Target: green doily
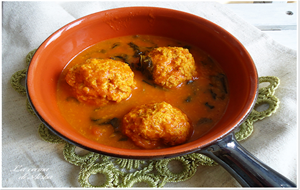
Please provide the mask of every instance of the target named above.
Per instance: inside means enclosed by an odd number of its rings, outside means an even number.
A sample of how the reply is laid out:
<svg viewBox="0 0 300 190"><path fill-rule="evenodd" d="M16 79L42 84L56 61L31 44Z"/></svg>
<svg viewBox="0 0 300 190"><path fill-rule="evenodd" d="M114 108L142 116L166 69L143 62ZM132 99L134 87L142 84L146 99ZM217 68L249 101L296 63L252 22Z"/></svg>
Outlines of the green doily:
<svg viewBox="0 0 300 190"><path fill-rule="evenodd" d="M40 124L38 131L40 136L44 141L52 143L65 143L63 154L66 161L81 168L78 177L78 181L82 187L131 187L138 183L145 182L151 187L162 187L168 182L177 182L184 181L192 177L195 173L199 165L214 166L218 165L215 161L199 153L194 153L174 158L159 160L154 160L146 161L142 160L120 159L102 155L92 152L90 152L84 155L78 155L75 151L76 146L66 142L51 132L44 124ZM274 96L275 90L279 85L279 79L273 76L259 77L259 83L270 82L268 86L260 88L257 101L253 110L246 120L235 134L237 140L240 141L249 137L253 131L253 126L254 122L258 121L270 116L275 112L279 105L279 101L277 97ZM26 92L25 87L21 85L21 81L25 78L27 69L25 69L15 73L11 78L11 82L12 86L16 91L25 96ZM89 181L90 176L94 174L103 174L105 182L98 186L92 185ZM168 166L171 161L181 162L182 167L182 171L178 173L171 172ZM33 49L26 57L26 61L27 67L35 51ZM267 104L268 108L263 111L257 111L258 106ZM27 99L26 104L29 112L34 115L35 115Z"/></svg>

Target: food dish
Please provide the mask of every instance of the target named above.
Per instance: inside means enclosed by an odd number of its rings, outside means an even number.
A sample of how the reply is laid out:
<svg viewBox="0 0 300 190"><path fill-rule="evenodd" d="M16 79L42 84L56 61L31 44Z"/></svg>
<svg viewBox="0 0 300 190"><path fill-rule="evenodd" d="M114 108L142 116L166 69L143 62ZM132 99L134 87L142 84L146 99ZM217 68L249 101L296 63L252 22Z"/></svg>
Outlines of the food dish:
<svg viewBox="0 0 300 190"><path fill-rule="evenodd" d="M122 132L126 135L137 145L143 148L150 149L156 148L160 144L160 140L164 145L172 146L184 143L188 137L191 132L191 128L188 117L179 109L174 107L166 102L161 102L159 103L150 103L135 107L128 113L124 116L123 121L123 127Z"/></svg>
<svg viewBox="0 0 300 190"><path fill-rule="evenodd" d="M115 102L119 102L129 97L133 88L135 87L134 74L128 65L120 61L116 61L111 59L99 59L91 58L93 59L88 59L85 63L78 65L73 66L68 72L66 76L66 81L72 88L75 92L76 98L81 101L102 106L106 104L111 101Z"/></svg>
<svg viewBox="0 0 300 190"><path fill-rule="evenodd" d="M176 156L196 151L213 143L231 132L242 123L253 107L257 96L258 82L257 73L254 62L248 52L238 40L222 28L209 21L197 16L183 12L164 8L146 7L127 7L123 8L115 9L99 12L76 20L61 28L48 38L38 49L32 59L28 69L26 81L26 87L30 103L37 115L50 130L67 141L76 145L92 151L111 156L133 158L147 159L156 158L156 159ZM57 104L57 100L56 96L57 90L56 86L61 72L65 66L73 57L81 52L85 49L101 41L117 37L131 35L144 34L168 37L192 44L203 50L213 57L220 65L227 77L230 92L228 105L225 113L218 123L207 133L194 141L173 147L155 150L135 150L104 145L100 145L94 141L85 138L74 130L62 115Z"/></svg>
<svg viewBox="0 0 300 190"><path fill-rule="evenodd" d="M161 36L143 35L130 35L104 40L86 49L72 59L62 73L58 82L57 100L59 108L63 116L77 132L89 139L105 145L133 149L145 148L150 149L157 149L177 145L197 139L212 129L225 112L228 101L229 93L226 76L216 61L205 52L190 44ZM185 134L181 135L177 133L179 139L167 144L163 134L169 130L176 130L177 116L173 115L173 120L163 121L171 124L165 128L166 123L159 123L157 118L152 114L152 109L144 112L151 114L144 117L137 117L131 118L131 122L140 122L141 126L137 124L124 123L124 116L143 105L164 105L164 101L172 109L179 109L176 113L187 115L184 123L185 129L179 129ZM145 135L145 125L151 117L161 132L161 137L151 137L154 130L149 130ZM120 93L126 97L118 101L111 98L113 94L117 97ZM164 116L160 115L166 119L171 112ZM131 131L138 133L133 135ZM115 79L124 78L120 81ZM88 92L83 90L89 88ZM136 121L141 119L144 121Z"/></svg>
<svg viewBox="0 0 300 190"><path fill-rule="evenodd" d="M142 60L142 65L147 65L146 69L148 72L151 79L153 79L154 83L166 88L176 87L184 82L191 80L195 77L196 73L196 67L194 59L192 55L188 49L180 47L159 47L154 49L144 56Z"/></svg>

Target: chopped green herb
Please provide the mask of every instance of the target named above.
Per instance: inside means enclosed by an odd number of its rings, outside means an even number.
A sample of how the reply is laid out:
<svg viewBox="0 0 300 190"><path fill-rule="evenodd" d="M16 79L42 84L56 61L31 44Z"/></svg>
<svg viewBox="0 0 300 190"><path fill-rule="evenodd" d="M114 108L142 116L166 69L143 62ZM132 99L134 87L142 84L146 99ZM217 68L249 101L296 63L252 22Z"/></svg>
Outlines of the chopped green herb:
<svg viewBox="0 0 300 190"><path fill-rule="evenodd" d="M192 98L191 96L188 96L184 101L188 103L191 102Z"/></svg>
<svg viewBox="0 0 300 190"><path fill-rule="evenodd" d="M212 80L214 81L212 85L213 86L214 86L218 87L221 91L222 92L226 94L228 93L226 81L227 79L226 80L226 75L222 73L220 73L217 75L211 76Z"/></svg>
<svg viewBox="0 0 300 190"><path fill-rule="evenodd" d="M96 122L97 125L109 125L110 124L110 120L96 119L92 119L94 120L90 119L95 122Z"/></svg>
<svg viewBox="0 0 300 190"><path fill-rule="evenodd" d="M104 53L108 52L104 49L100 50L100 53Z"/></svg>
<svg viewBox="0 0 300 190"><path fill-rule="evenodd" d="M117 58L121 59L125 61L128 56L125 54L123 55L118 55L114 57Z"/></svg>
<svg viewBox="0 0 300 190"><path fill-rule="evenodd" d="M118 118L109 119L97 118L90 118L92 122L94 122L98 125L109 125L109 124L113 126L115 129L120 127L121 124Z"/></svg>
<svg viewBox="0 0 300 190"><path fill-rule="evenodd" d="M196 125L199 126L200 125L207 124L212 122L212 119L206 118L202 118L200 119L199 119Z"/></svg>
<svg viewBox="0 0 300 190"><path fill-rule="evenodd" d="M109 123L115 128L119 128L120 126L120 122L118 118L113 118L112 121L111 119Z"/></svg>
<svg viewBox="0 0 300 190"><path fill-rule="evenodd" d="M150 82L146 80L143 80L141 81L153 87L161 90L167 91L169 90L160 86Z"/></svg>
<svg viewBox="0 0 300 190"><path fill-rule="evenodd" d="M141 81L149 85L154 87L155 88L159 87L158 86L148 81L144 80Z"/></svg>
<svg viewBox="0 0 300 190"><path fill-rule="evenodd" d="M127 65L131 67L131 69L134 69L134 64L133 63L129 63L128 59L128 55L126 54L122 54L120 55L119 55L111 57L110 58L114 60L119 60L127 64Z"/></svg>
<svg viewBox="0 0 300 190"><path fill-rule="evenodd" d="M121 45L121 43L119 42L117 42L113 44L111 48L112 49L116 48L116 47Z"/></svg>
<svg viewBox="0 0 300 190"><path fill-rule="evenodd" d="M91 121L96 122L98 122L102 120L103 119L99 118L101 119L91 118L90 117Z"/></svg>
<svg viewBox="0 0 300 190"><path fill-rule="evenodd" d="M105 106L100 107L96 108L93 110L96 112L105 108Z"/></svg>
<svg viewBox="0 0 300 190"><path fill-rule="evenodd" d="M207 103L209 102L206 102L205 105L206 106L211 109L214 109L212 108L216 107L211 105Z"/></svg>
<svg viewBox="0 0 300 190"><path fill-rule="evenodd" d="M212 91L214 90L211 89L209 90L211 95L214 100L216 100L217 94Z"/></svg>
<svg viewBox="0 0 300 190"><path fill-rule="evenodd" d="M128 139L128 137L123 137L118 140L119 141L127 141Z"/></svg>
<svg viewBox="0 0 300 190"><path fill-rule="evenodd" d="M223 89L226 94L228 93L226 83L226 76L224 74L220 73L219 75L220 77L219 78L222 84Z"/></svg>
<svg viewBox="0 0 300 190"><path fill-rule="evenodd" d="M134 54L133 57L139 57L142 53L140 50L140 49L137 45L132 42L128 43L128 45L134 50Z"/></svg>
<svg viewBox="0 0 300 190"><path fill-rule="evenodd" d="M138 70L139 70L150 80L152 80L153 76L152 74L153 70L153 65L152 61L150 57L145 57L147 56L140 55L140 60Z"/></svg>
<svg viewBox="0 0 300 190"><path fill-rule="evenodd" d="M126 54L120 54L122 55L118 55L111 57L111 59L118 60L120 60L128 64L128 60L126 59L128 59L128 55Z"/></svg>

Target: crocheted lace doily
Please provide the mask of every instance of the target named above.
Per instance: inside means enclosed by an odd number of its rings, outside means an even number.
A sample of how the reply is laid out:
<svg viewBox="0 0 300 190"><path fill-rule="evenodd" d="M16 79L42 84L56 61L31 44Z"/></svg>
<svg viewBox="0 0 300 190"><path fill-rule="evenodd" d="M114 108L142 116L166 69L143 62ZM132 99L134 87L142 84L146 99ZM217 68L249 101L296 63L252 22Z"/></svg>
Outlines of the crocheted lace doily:
<svg viewBox="0 0 300 190"><path fill-rule="evenodd" d="M75 146L63 140L51 132L44 124L39 124L38 132L42 140L51 143L61 143L65 144L63 151L63 154L66 161L80 168L80 171L78 175L78 181L82 187L131 187L138 183L145 182L151 187L162 187L168 182L177 182L184 181L192 177L195 173L199 165L212 166L218 165L215 161L204 155L197 153L190 154L173 158L158 160L148 160L150 161L141 160L123 159L106 156L91 152L84 155L80 155L75 152ZM270 116L275 112L279 105L279 99L274 96L275 91L281 81L276 77L272 76L266 76L264 77L259 77L259 83L269 82L268 86L259 88L259 92L257 101L253 110L245 121L235 133L235 136L238 141L244 140L252 134L254 128L253 123ZM25 87L21 85L21 81L26 77L27 68L13 74L11 78L11 83L13 88L22 95L25 96L26 92ZM92 185L89 181L90 176L94 174L103 174L103 184L96 186ZM168 164L173 160L180 162L183 167L179 173L175 173L170 170ZM36 50L32 50L26 57L26 61L27 67ZM268 109L261 111L257 110L258 106L268 104ZM26 105L30 113L35 115L27 99Z"/></svg>

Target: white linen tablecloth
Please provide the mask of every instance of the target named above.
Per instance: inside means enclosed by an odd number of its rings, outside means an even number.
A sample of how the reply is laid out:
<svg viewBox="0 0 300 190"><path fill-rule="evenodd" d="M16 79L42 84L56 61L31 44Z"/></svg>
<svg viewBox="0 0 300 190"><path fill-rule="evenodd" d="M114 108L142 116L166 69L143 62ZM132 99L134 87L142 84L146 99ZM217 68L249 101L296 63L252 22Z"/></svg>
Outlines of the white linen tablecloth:
<svg viewBox="0 0 300 190"><path fill-rule="evenodd" d="M276 76L280 78L281 83L275 94L280 100L280 107L272 116L254 124L254 132L247 140L240 142L244 147L266 164L291 180L297 183L297 162L298 146L297 123L297 52L281 45L259 30L242 19L223 5L215 2L181 1L152 2L138 1L133 2L115 1L106 2L102 1L48 2L3 2L2 57L2 187L80 187L77 181L79 168L65 161L62 153L63 145L46 143L40 139L37 130L40 121L35 117L29 114L26 109L25 98L13 90L10 84L10 78L17 71L25 68L25 57L28 52L36 48L50 35L64 25L80 17L96 12L113 8L131 6L150 6L170 8L191 13L205 18L219 25L234 35L248 50L256 64L259 76ZM167 183L165 187L240 187L236 180L224 169L220 166L211 167L200 166L194 177L186 181L178 183ZM31 169L29 174L39 174L48 175L50 179L33 179L21 178L25 174L22 170ZM38 168L43 170L39 172Z"/></svg>

